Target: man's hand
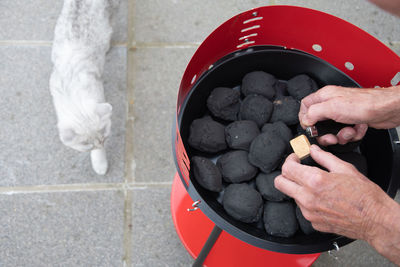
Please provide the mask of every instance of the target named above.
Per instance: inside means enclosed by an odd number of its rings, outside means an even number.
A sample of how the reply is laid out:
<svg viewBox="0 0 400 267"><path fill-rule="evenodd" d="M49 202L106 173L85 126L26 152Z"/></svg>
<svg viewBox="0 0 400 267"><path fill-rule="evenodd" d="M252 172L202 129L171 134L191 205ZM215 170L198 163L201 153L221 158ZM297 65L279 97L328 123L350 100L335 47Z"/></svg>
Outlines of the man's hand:
<svg viewBox="0 0 400 267"><path fill-rule="evenodd" d="M400 16L400 2L397 0L368 0L371 2L375 4L381 8L397 16Z"/></svg>
<svg viewBox="0 0 400 267"><path fill-rule="evenodd" d="M345 127L336 135L329 134L318 138L319 143L322 145L341 144L362 139L367 130L368 126L376 128L392 128L400 125L400 86L385 88L372 88L368 89L354 88L349 88L329 85L306 97L302 100L299 115L299 119L303 128L310 126L321 120L332 119L338 122L350 124L357 124L353 127Z"/></svg>
<svg viewBox="0 0 400 267"><path fill-rule="evenodd" d="M352 238L365 240L381 254L400 266L400 205L393 200L378 186L370 181L356 170L354 166L337 158L332 154L324 151L315 145L311 145L311 156L317 163L326 168L328 172L322 170L316 167L302 165L295 154L289 155L282 167L282 174L275 179L275 187L279 190L295 199L305 218L309 220L314 228L319 231L339 234Z"/></svg>
<svg viewBox="0 0 400 267"><path fill-rule="evenodd" d="M326 168L329 172L324 171L316 167L302 165L295 154L290 154L282 167L282 174L275 179L275 187L279 190L295 199L301 210L305 218L309 220L315 229L324 232L336 233L342 235L352 238L369 240L374 236L375 224L380 218L377 218L384 203L387 199L391 200L379 187L357 171L354 166L337 158L333 154L323 151L317 145L312 145L311 150L311 156L317 163Z"/></svg>

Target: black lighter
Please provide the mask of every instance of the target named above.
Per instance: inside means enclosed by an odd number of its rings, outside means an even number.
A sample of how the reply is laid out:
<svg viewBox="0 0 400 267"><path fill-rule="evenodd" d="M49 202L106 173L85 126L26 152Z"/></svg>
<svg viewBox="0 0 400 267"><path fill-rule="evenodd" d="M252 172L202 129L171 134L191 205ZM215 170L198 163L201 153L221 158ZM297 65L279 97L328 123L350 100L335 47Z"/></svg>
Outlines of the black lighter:
<svg viewBox="0 0 400 267"><path fill-rule="evenodd" d="M324 120L326 121L321 121L317 122L314 126L310 126L306 128L306 134L310 137L315 137L322 136L326 134L332 134L336 135L342 128L347 127L353 127L354 125L340 123L333 120Z"/></svg>

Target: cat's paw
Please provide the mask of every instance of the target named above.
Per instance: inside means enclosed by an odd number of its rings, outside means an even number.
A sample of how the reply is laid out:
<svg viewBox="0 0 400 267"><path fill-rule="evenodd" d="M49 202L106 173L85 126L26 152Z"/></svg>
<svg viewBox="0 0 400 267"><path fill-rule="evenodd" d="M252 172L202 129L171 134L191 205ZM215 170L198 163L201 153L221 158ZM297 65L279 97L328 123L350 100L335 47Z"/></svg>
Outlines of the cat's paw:
<svg viewBox="0 0 400 267"><path fill-rule="evenodd" d="M91 161L93 170L98 174L101 175L105 175L108 169L108 161L107 161L105 149L104 148L102 149L96 149L92 150L90 155L91 157Z"/></svg>
<svg viewBox="0 0 400 267"><path fill-rule="evenodd" d="M105 162L93 164L92 162L92 167L95 172L100 175L105 175L107 173L108 167L108 163L106 160Z"/></svg>

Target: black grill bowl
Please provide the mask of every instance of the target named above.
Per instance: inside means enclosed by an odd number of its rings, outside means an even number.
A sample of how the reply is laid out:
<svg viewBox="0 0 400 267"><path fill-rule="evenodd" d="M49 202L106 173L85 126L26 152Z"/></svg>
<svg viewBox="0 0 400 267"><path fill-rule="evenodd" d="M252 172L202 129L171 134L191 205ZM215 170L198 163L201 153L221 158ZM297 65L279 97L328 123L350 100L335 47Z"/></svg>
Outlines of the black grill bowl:
<svg viewBox="0 0 400 267"><path fill-rule="evenodd" d="M254 47L234 53L224 57L214 64L212 68L204 73L193 86L180 109L177 118L180 135L189 159L195 154L199 155L199 151L194 151L188 144L189 128L192 121L203 116L206 112L206 100L212 90L216 87L234 87L240 85L244 75L252 71L261 70L272 74L279 79L287 80L299 74L306 74L313 78L320 87L330 84L351 87L360 87L354 80L333 66L319 58L297 50L290 50L278 47L259 47ZM354 241L343 236L318 232L310 235L302 234L300 229L293 238L281 238L268 235L259 223L247 224L239 222L228 215L218 201L222 196L204 189L192 178L192 172L189 172L190 179L187 189L189 194L193 200L200 200L199 209L219 227L239 239L249 244L271 251L294 254L307 254L323 252L333 249L335 241L340 247ZM399 140L395 129L383 130L369 129L360 146L360 152L367 158L369 178L383 189L393 199L399 185L399 175L400 171L398 165L393 163L400 162L400 154L394 142ZM180 173L183 183L185 178ZM178 160L175 152L175 161Z"/></svg>

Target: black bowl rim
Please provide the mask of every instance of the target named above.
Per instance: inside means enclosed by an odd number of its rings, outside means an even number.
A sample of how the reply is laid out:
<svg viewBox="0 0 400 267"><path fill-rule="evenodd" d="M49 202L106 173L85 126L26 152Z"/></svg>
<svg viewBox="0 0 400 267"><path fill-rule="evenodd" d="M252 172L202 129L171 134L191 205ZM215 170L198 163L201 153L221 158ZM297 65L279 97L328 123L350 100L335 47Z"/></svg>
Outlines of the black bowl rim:
<svg viewBox="0 0 400 267"><path fill-rule="evenodd" d="M180 112L174 118L172 130L173 141L172 148L174 159L178 173L184 186L192 199L196 200L200 200L198 207L215 225L241 240L257 247L281 253L298 254L307 254L318 253L336 249L336 245L340 247L355 241L347 237L334 234L325 234L333 237L328 241L312 244L289 244L279 243L260 238L244 231L228 222L204 201L190 179L188 186L185 182L177 162L177 157L175 147L175 141L177 137L177 133L176 124L181 132L181 123L184 111L189 100L192 94L197 87L207 75L211 71L230 60L247 53L271 51L275 51L279 50L286 53L293 53L312 58L325 64L330 66L334 70L345 76L360 88L360 85L345 73L328 62L320 58L303 51L295 49L288 49L284 47L274 46L253 46L248 48L233 52L221 58L213 64L213 68L204 72L200 77L192 86L186 96L179 110ZM391 182L387 193L393 198L397 191L393 189L394 185L393 180L393 173ZM388 129L391 140L399 140L396 129ZM393 145L394 154L395 158L400 159L400 151L397 146ZM400 167L396 170L400 173ZM397 188L399 183L397 182Z"/></svg>

